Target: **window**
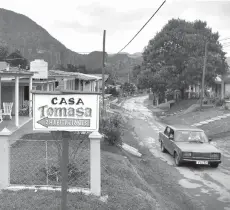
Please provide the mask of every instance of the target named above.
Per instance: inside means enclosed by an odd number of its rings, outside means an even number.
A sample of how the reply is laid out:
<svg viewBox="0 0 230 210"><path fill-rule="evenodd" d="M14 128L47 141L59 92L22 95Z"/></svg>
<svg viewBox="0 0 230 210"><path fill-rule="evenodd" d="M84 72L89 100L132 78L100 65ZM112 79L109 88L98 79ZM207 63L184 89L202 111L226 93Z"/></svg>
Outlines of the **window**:
<svg viewBox="0 0 230 210"><path fill-rule="evenodd" d="M167 126L164 132L165 135L168 136L169 136L170 132L170 128Z"/></svg>
<svg viewBox="0 0 230 210"><path fill-rule="evenodd" d="M177 131L176 136L176 141L181 142L186 142L197 141L208 142L208 139L204 132L200 131Z"/></svg>

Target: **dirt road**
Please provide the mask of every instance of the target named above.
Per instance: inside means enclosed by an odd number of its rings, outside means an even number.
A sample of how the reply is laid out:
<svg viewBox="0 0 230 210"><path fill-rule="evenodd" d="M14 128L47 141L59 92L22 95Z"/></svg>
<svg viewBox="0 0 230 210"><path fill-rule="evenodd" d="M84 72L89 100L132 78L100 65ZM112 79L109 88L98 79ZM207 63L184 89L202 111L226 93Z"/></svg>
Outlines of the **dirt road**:
<svg viewBox="0 0 230 210"><path fill-rule="evenodd" d="M129 119L129 123L134 127L134 134L140 143L141 144L147 146L158 163L159 167L159 173L163 170L168 172L172 176L167 176L166 182L171 180L172 184L169 189L165 187L166 183L162 181L162 188L168 191L172 194L169 198L178 206L178 209L185 209L224 210L230 210L230 151L226 150L228 142L222 141L213 142L218 148L222 150L223 154L222 164L216 169L208 167L202 167L189 166L175 167L173 159L169 154L161 152L158 140L159 131L164 130L164 125L157 121L152 112L145 103L147 96L138 97L129 99L122 105L125 110L124 115ZM172 195L176 193L181 194L183 190L185 201L179 200ZM162 196L168 196L168 192L162 191ZM159 174L154 174L151 176L159 176ZM198 202L200 208L196 207Z"/></svg>

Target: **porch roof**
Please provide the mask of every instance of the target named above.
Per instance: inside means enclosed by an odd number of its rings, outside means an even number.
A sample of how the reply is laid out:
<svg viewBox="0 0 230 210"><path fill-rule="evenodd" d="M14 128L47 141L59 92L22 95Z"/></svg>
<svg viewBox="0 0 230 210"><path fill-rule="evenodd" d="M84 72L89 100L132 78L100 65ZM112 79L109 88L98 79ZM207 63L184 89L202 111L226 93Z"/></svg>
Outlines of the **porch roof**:
<svg viewBox="0 0 230 210"><path fill-rule="evenodd" d="M16 76L23 77L21 76L27 77L25 76L29 77L34 75L34 72L32 72L24 70L20 70L17 68L10 68L10 70L0 70L0 77L7 77Z"/></svg>

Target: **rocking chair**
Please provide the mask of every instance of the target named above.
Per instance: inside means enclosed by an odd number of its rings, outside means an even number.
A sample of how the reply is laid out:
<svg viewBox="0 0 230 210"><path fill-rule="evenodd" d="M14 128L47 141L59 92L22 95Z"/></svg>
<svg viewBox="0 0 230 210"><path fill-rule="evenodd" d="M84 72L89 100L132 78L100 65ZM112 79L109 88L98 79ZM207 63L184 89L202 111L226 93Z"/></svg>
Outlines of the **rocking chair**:
<svg viewBox="0 0 230 210"><path fill-rule="evenodd" d="M5 116L9 116L11 121L12 118L12 112L13 102L8 102L10 103L3 102L3 111L2 115Z"/></svg>

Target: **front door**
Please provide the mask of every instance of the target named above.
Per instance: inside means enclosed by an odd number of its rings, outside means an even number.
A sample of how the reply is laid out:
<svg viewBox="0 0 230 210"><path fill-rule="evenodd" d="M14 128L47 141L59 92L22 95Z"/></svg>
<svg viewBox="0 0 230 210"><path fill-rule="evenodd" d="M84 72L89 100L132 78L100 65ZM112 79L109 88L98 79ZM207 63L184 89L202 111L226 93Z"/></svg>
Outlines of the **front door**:
<svg viewBox="0 0 230 210"><path fill-rule="evenodd" d="M24 101L28 101L29 99L29 86L24 86Z"/></svg>

